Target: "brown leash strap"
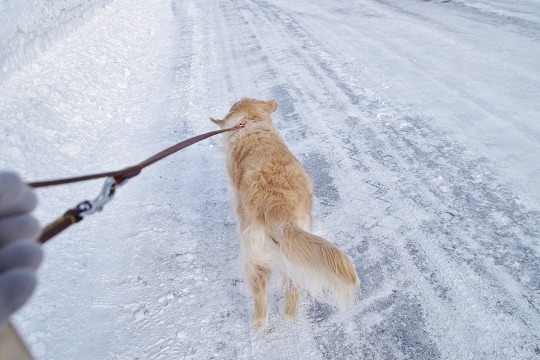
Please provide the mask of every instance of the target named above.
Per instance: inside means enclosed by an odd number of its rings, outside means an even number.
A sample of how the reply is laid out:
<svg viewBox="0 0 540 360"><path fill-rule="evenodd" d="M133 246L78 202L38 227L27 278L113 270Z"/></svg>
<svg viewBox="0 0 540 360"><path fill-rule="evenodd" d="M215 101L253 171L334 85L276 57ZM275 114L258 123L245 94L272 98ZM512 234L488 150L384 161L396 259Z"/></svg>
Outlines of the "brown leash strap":
<svg viewBox="0 0 540 360"><path fill-rule="evenodd" d="M185 140L158 153L136 165L117 171L107 172L75 177L53 180L33 182L27 184L35 188L59 185L101 178L108 177L99 196L93 201L83 201L75 207L69 210L60 217L45 227L39 240L40 243L44 243L70 226L82 220L84 216L101 210L106 203L111 200L115 192L116 188L127 180L138 175L143 169L168 156L194 144L207 138L226 132L241 129L244 125L240 124L234 127L205 133Z"/></svg>
<svg viewBox="0 0 540 360"><path fill-rule="evenodd" d="M231 128L213 131L196 136L183 141L160 152L136 165L121 170L94 174L68 178L54 180L30 182L28 185L34 188L53 186L78 182L108 177L113 177L118 184L137 175L146 167L176 152L192 145L207 138L226 132L236 130L242 127L242 125L238 125Z"/></svg>

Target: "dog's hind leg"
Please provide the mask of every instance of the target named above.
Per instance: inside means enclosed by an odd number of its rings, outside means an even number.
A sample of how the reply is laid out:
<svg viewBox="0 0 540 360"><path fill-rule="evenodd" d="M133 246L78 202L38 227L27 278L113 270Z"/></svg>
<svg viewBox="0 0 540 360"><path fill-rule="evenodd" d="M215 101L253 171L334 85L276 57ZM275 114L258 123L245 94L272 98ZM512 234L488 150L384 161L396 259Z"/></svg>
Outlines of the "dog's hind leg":
<svg viewBox="0 0 540 360"><path fill-rule="evenodd" d="M254 311L252 317L252 324L255 329L259 331L265 328L268 322L267 295L267 287L270 274L270 270L262 266L249 261L245 266L246 273L248 277L254 300Z"/></svg>
<svg viewBox="0 0 540 360"><path fill-rule="evenodd" d="M298 310L299 290L295 284L294 284L290 278L285 277L284 282L285 296L282 310L283 314L286 318L293 319L296 317Z"/></svg>

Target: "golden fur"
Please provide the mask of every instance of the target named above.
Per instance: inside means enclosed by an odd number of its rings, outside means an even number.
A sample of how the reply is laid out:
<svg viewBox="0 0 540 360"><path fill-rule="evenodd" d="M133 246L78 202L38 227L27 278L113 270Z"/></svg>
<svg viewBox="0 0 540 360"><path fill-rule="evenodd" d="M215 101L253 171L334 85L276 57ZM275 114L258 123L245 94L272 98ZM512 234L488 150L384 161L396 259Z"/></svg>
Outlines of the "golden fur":
<svg viewBox="0 0 540 360"><path fill-rule="evenodd" d="M244 98L233 105L230 111L223 120L210 119L222 128L229 128L241 123L245 124L245 128L225 134L228 172L235 194L235 203L241 239L240 247L243 266L253 294L255 304L252 319L253 326L260 330L267 324L267 283L271 272L283 275L285 295L283 314L291 319L296 316L300 288L305 289L317 298L325 301L334 300L343 309L352 304L359 282L354 266L345 254L329 241L310 233L312 226L312 184L300 163L288 149L273 123L270 114L276 110L277 104L274 100L264 101Z"/></svg>

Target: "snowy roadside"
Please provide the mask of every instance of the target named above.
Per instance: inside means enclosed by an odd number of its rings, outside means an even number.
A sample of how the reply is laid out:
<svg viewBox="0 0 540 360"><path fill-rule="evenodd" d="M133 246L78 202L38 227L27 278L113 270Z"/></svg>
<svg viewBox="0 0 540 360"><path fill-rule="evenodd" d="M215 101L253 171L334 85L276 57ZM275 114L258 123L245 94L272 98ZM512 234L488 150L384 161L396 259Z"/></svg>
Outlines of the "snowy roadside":
<svg viewBox="0 0 540 360"><path fill-rule="evenodd" d="M12 73L29 64L46 50L49 45L54 43L74 30L82 22L92 15L95 8L111 1L103 0L83 1L79 0L57 1L40 1L22 0L18 1L0 0L0 82L9 77Z"/></svg>
<svg viewBox="0 0 540 360"><path fill-rule="evenodd" d="M153 142L147 131L155 121L159 122L164 100L161 86L172 56L169 42L173 39L170 4L162 1L141 2L117 1L96 9L91 18L77 25L75 30L50 46L44 54L2 84L2 150L1 167L18 170L28 180L53 178L122 168L140 161L164 147L161 138ZM124 228L114 214L123 212L127 205L122 202L123 193L142 192L134 181L107 207L106 216L98 214L70 233L47 244L45 262L38 292L32 304L28 306L29 315L19 322L22 327L32 324L25 334L37 358L108 358L102 352L108 352L106 332L89 331L102 311L93 289L105 286L98 272L108 267L110 257L123 252L127 244L119 243L117 249L105 248L102 241L108 241L113 229ZM82 200L95 198L102 184L95 181L69 186L39 190L40 204L36 214L45 224ZM86 336L95 336L102 350L94 349L92 339L81 341ZM77 324L76 328L66 329L67 318L70 324ZM58 341L59 333L66 341ZM68 353L75 348L78 354Z"/></svg>

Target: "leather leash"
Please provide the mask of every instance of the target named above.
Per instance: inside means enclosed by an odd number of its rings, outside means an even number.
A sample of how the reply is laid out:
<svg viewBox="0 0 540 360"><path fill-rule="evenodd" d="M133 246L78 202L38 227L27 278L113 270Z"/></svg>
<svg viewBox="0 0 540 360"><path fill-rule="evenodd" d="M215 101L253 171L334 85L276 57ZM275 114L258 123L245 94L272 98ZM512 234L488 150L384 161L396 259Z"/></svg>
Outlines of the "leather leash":
<svg viewBox="0 0 540 360"><path fill-rule="evenodd" d="M111 200L117 187L123 184L127 180L137 176L143 169L168 156L194 144L205 139L225 132L237 130L244 127L246 125L242 123L230 128L218 130L206 133L187 139L158 153L136 165L121 170L61 179L44 181L31 182L27 184L34 188L53 186L78 182L101 178L107 178L100 194L94 201L83 201L75 207L67 211L57 219L45 227L39 240L40 243L44 243L70 226L82 220L85 216L101 210L106 203Z"/></svg>

